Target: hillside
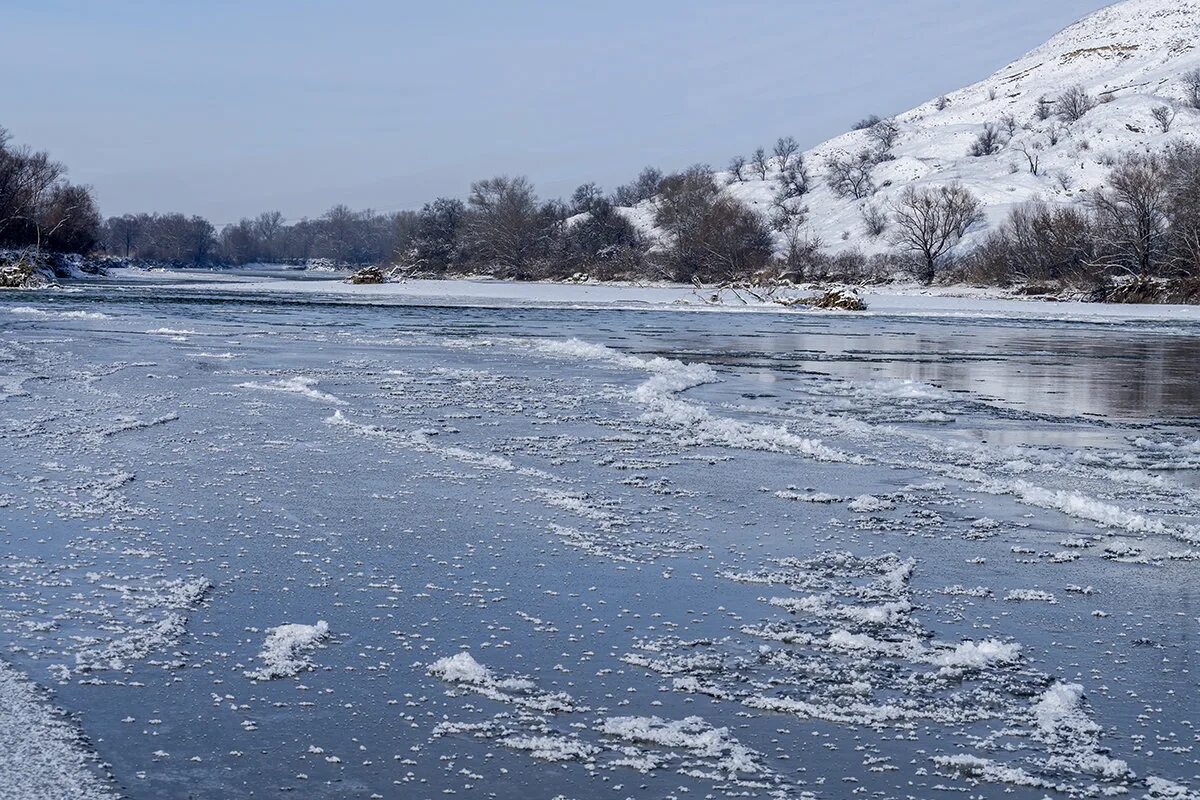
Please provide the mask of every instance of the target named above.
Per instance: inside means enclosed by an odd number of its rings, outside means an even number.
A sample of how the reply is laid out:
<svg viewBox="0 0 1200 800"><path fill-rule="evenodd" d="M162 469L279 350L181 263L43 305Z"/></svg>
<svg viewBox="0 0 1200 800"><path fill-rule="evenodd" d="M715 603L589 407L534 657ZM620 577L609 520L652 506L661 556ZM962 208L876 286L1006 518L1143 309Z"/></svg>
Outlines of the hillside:
<svg viewBox="0 0 1200 800"><path fill-rule="evenodd" d="M825 180L826 164L830 157L852 157L874 146L866 130L851 131L803 153L812 189L799 201L809 209L808 231L832 251L857 248L870 255L891 249L887 233L872 237L862 219L865 205L887 210L906 187L961 182L981 199L987 220L970 233L961 246L968 247L1015 206L1036 198L1064 204L1080 200L1102 185L1114 160L1124 152L1158 148L1171 140L1200 140L1200 112L1186 103L1183 74L1200 67L1200 0L1125 0L1086 17L982 81L894 116L898 134L889 158L870 169L876 191L866 199L842 198L831 191ZM745 169L743 182L733 181L729 171L717 175L735 197L766 215L777 192L778 161L773 159L765 182ZM1080 85L1097 104L1081 118L1069 124L1055 115L1042 119L1065 90ZM1000 132L999 152L977 157L968 153L987 124ZM653 200L625 211L642 230L653 232ZM1166 105L1176 115L1168 133L1153 116L1153 109ZM1039 163L1033 175L1025 150Z"/></svg>

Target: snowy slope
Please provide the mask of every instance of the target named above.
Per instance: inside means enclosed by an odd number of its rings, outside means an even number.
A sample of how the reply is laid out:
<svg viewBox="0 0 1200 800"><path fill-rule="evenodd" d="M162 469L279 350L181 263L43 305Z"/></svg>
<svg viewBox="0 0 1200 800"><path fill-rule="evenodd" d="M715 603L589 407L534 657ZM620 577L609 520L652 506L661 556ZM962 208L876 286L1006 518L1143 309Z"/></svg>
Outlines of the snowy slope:
<svg viewBox="0 0 1200 800"><path fill-rule="evenodd" d="M1200 140L1200 111L1186 106L1181 76L1200 65L1200 0L1126 0L1090 15L981 82L945 96L950 105L939 111L937 98L895 117L900 133L892 160L878 164L871 173L878 191L868 200L842 199L824 184L825 162L830 156L853 155L872 146L866 131L850 131L804 153L814 188L802 201L809 209L809 230L833 251L856 247L868 254L889 250L888 233L872 238L861 220L866 203L887 209L909 184L934 186L958 180L976 194L984 204L988 224L976 227L963 246L967 246L1015 206L1038 197L1057 204L1075 202L1102 185L1114 158L1130 150L1159 148L1171 139ZM1039 100L1054 101L1065 88L1081 84L1099 103L1081 119L1069 125L1056 118L1037 119ZM779 171L774 167L766 182L746 172L747 181L729 185L728 192L765 214L769 213ZM1017 131L997 154L974 158L967 153L986 123L1000 127L1005 114L1016 118ZM1167 104L1178 112L1170 133L1163 133L1151 110ZM651 200L627 212L642 228L652 230L653 205ZM1040 157L1040 173L1031 175L1022 144ZM729 181L729 173L719 173L718 180Z"/></svg>

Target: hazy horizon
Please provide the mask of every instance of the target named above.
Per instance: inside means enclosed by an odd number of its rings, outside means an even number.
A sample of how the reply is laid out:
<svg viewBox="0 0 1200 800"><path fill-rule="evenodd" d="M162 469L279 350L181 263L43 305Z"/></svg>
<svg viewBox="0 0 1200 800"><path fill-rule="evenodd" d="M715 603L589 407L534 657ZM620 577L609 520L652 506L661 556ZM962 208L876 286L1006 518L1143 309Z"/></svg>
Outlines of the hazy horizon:
<svg viewBox="0 0 1200 800"><path fill-rule="evenodd" d="M710 2L611 3L601 9L522 1L500 8L448 2L435 8L372 0L336 7L330 3L265 0L249 10L224 1L199 9L116 2L101 8L58 0L7 11L9 38L0 60L10 75L38 63L39 81L10 82L3 124L18 142L44 149L67 165L74 180L94 186L105 216L135 211L179 211L204 215L219 225L275 208L291 219L318 215L336 203L385 211L414 208L439 195L464 196L471 181L497 174L528 174L544 197L562 196L588 180L610 189L650 163L670 171L700 161L723 167L729 157L790 134L808 147L837 134L868 113L894 113L981 79L1108 0L1062 0L1050 7L1030 0L976 5L968 15L952 0L917 0L902 7L870 0L838 5L760 0L729 9ZM46 30L54 30L54 58L47 59Z"/></svg>

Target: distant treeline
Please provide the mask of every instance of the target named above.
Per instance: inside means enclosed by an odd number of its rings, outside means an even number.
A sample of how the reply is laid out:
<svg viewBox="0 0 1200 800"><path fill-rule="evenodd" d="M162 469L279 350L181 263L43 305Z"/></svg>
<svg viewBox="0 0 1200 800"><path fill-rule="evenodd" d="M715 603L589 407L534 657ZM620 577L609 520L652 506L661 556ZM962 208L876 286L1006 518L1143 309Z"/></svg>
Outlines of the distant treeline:
<svg viewBox="0 0 1200 800"><path fill-rule="evenodd" d="M873 201L872 167L889 159L898 133L892 121L870 118L860 123L874 145L856 157L831 158L813 175L794 139L779 139L772 153L760 148L749 161L735 158L722 179L706 165L667 175L649 166L634 180L607 194L594 184L581 185L568 200L540 200L526 177L497 177L473 183L466 199L440 198L418 210L384 214L336 206L318 218L289 223L276 211L217 229L205 218L174 213L125 215L101 221L89 189L66 181L64 168L43 153L11 146L0 128L0 247L29 247L62 252L102 252L110 256L181 265L210 265L323 260L340 265L386 265L426 276L481 274L523 280L587 275L598 279L666 279L683 282L858 281L886 279L903 272L926 281L972 281L993 284L1046 283L1087 288L1110 285L1120 276L1200 283L1200 146L1179 142L1160 152L1135 152L1114 160L1105 186L1073 206L1027 203L968 250L957 245L983 221L980 201L962 186L909 187L885 204ZM868 256L844 245L835 255L809 233L807 204L818 179L835 195L859 202L865 239L887 243L886 253ZM725 184L745 180L746 170L777 187L767 214L738 202Z"/></svg>
<svg viewBox="0 0 1200 800"><path fill-rule="evenodd" d="M142 214L108 218L100 237L105 252L123 257L188 264L328 261L343 265L388 264L429 275L487 274L516 279L567 277L582 272L602 279L653 276L685 281L727 279L751 274L771 264L774 247L768 223L723 193L711 170L698 167L669 177L649 167L636 180L607 196L594 183L579 187L569 200L540 200L527 178L496 177L473 184L466 200L441 197L418 210L384 214L336 206L318 218L287 223L279 212L269 212L217 230L203 218L171 214ZM672 239L670 248L655 247L618 208L631 206L658 196L654 220Z"/></svg>

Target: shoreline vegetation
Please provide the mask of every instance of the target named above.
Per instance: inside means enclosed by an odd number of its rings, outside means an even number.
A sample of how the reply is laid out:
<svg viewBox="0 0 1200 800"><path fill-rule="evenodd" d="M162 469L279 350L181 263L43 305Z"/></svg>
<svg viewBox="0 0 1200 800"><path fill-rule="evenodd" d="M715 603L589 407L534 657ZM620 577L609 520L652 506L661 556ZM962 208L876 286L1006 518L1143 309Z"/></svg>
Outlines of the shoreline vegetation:
<svg viewBox="0 0 1200 800"><path fill-rule="evenodd" d="M608 193L592 182L578 187L568 199L541 200L527 177L495 177L473 183L466 199L439 197L418 210L384 213L338 205L316 218L291 221L275 210L218 229L203 217L178 213L144 213L102 218L90 188L68 182L66 168L41 151L14 144L0 127L0 288L34 288L120 266L203 268L279 263L346 271L352 283L487 276L508 281L661 282L763 298L800 285L831 288L914 282L928 286L990 286L1022 297L1107 303L1200 304L1200 145L1186 137L1148 140L1096 158L1105 175L1101 186L1074 194L1069 202L1034 199L1006 206L987 205L979 195L997 192L1001 183L967 186L954 179L875 184L880 172L897 159L904 132L900 118L869 117L853 127L868 146L855 157L814 159L791 137L780 138L771 152L759 147L752 159L734 158L725 172L701 164L670 174L649 166L630 182ZM1037 104L1029 121L1007 116L1005 126L987 124L963 157L972 160L997 156L1022 132L1052 124L1058 141L1114 100L1090 96L1079 84ZM832 202L861 205L861 224L831 244L813 233L809 205ZM1176 78L1192 99L1188 114L1200 114L1199 68ZM747 201L741 188L755 180L770 202ZM1031 158L1029 171L1038 176L1038 160Z"/></svg>

